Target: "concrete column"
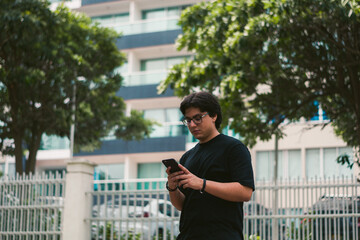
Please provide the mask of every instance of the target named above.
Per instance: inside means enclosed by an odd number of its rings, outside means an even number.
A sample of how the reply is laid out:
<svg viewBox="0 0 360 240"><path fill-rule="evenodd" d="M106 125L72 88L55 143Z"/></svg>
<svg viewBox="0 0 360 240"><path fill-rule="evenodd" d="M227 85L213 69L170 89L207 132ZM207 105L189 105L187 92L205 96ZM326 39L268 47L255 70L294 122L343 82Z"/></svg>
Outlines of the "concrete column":
<svg viewBox="0 0 360 240"><path fill-rule="evenodd" d="M133 51L129 51L131 52L128 52L128 73L130 74L135 73L140 71L140 62L138 58L134 52Z"/></svg>
<svg viewBox="0 0 360 240"><path fill-rule="evenodd" d="M91 239L91 226L90 222L85 220L91 217L91 208L92 202L91 195L85 193L92 191L93 187L93 177L95 164L83 159L80 159L67 162L66 186L64 208L63 231L63 240L87 240Z"/></svg>
<svg viewBox="0 0 360 240"><path fill-rule="evenodd" d="M141 20L141 8L140 10L138 4L134 1L130 1L129 12L130 23L133 23L139 20Z"/></svg>

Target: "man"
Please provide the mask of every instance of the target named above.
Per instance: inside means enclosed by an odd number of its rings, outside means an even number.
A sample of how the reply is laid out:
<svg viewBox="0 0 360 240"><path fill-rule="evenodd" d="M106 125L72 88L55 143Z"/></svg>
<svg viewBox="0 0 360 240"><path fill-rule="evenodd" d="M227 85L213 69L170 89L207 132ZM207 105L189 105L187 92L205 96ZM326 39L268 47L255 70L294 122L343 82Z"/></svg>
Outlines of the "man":
<svg viewBox="0 0 360 240"><path fill-rule="evenodd" d="M181 157L179 167L183 170L170 174L171 166L166 170L168 177L167 187L172 204L181 211L179 240L243 240L243 201L249 201L255 188L250 154L247 148L238 140L219 133L219 129L222 119L221 109L218 101L212 94L205 92L199 92L186 96L179 107L184 116L184 121L192 135L200 141L195 147L188 151Z"/></svg>

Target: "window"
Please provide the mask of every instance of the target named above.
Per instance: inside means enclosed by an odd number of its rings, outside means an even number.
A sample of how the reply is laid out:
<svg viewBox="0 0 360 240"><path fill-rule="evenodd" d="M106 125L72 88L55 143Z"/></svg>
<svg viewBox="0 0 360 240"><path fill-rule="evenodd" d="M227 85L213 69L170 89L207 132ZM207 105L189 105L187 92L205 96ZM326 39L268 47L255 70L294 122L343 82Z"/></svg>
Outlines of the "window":
<svg viewBox="0 0 360 240"><path fill-rule="evenodd" d="M142 163L138 164L138 178L162 178L166 176L165 168L161 163L155 162L157 163ZM150 187L150 183L148 182L144 182L146 183L138 183L137 185L137 189L149 189ZM158 182L153 182L151 186L151 189L164 189L165 187L163 183L160 183L160 186Z"/></svg>
<svg viewBox="0 0 360 240"><path fill-rule="evenodd" d="M142 19L145 21L138 26L134 26L134 28L139 28L141 32L156 32L180 29L180 26L178 26L178 20L181 14L181 11L187 6L180 6L176 7L162 8L158 9L144 10L142 13Z"/></svg>
<svg viewBox="0 0 360 240"><path fill-rule="evenodd" d="M173 65L181 63L184 59L189 58L189 56L181 56L179 57L173 57L163 58L151 59L141 60L140 65L141 63L141 71L148 71L161 70L165 70L170 69Z"/></svg>
<svg viewBox="0 0 360 240"><path fill-rule="evenodd" d="M302 176L301 151L299 150L281 150L278 152L277 175L277 179L285 178L288 179L296 179ZM274 151L258 151L256 154L256 180L261 180L272 181L274 176L274 158L275 156Z"/></svg>
<svg viewBox="0 0 360 240"><path fill-rule="evenodd" d="M16 174L15 163L10 163L2 162L4 163L0 163L0 179L3 176L7 175L10 178L15 177ZM6 172L6 163L8 168Z"/></svg>
<svg viewBox="0 0 360 240"><path fill-rule="evenodd" d="M128 63L126 60L121 66L116 68L115 71L116 73L120 74L124 74L128 73Z"/></svg>
<svg viewBox="0 0 360 240"><path fill-rule="evenodd" d="M288 153L288 157L287 161L288 165L288 175L289 179L298 179L302 178L302 170L301 154L301 150L289 150Z"/></svg>
<svg viewBox="0 0 360 240"><path fill-rule="evenodd" d="M110 27L114 27L119 24L123 24L129 22L129 13L123 13L121 14L117 14L107 15L92 17L93 22L97 22L101 25L99 26Z"/></svg>
<svg viewBox="0 0 360 240"><path fill-rule="evenodd" d="M7 162L8 166L7 176L11 178L14 177L15 177L16 173L16 170L15 163L8 163Z"/></svg>
<svg viewBox="0 0 360 240"><path fill-rule="evenodd" d="M70 140L66 137L61 137L53 135L49 136L45 134L43 134L40 147L39 149L42 150L50 150L65 149L69 149L70 145Z"/></svg>
<svg viewBox="0 0 360 240"><path fill-rule="evenodd" d="M130 73L132 74L126 74L128 70L127 62L123 67L117 69L117 71L124 74L124 83L123 81L124 86L129 86L152 85L158 84L167 77L167 70L175 64L182 62L188 56L181 56L183 57L178 57L162 58L142 60L140 62L140 72Z"/></svg>
<svg viewBox="0 0 360 240"><path fill-rule="evenodd" d="M350 177L353 171L345 166L341 165L336 162L337 157L341 154L346 153L352 157L352 149L348 147L344 147L340 148L334 148L312 149L306 149L306 178L328 178L344 176L346 177Z"/></svg>
<svg viewBox="0 0 360 240"><path fill-rule="evenodd" d="M101 180L110 179L108 180L115 179L124 179L124 164L108 164L104 165L99 165L95 167L94 175L94 179L97 180Z"/></svg>
<svg viewBox="0 0 360 240"><path fill-rule="evenodd" d="M138 178L160 178L165 177L166 173L165 174L165 169L161 163L155 162L157 163L142 163L138 164Z"/></svg>
<svg viewBox="0 0 360 240"><path fill-rule="evenodd" d="M156 121L156 122L161 125L157 125L153 126L153 131L150 136L151 137L162 137L179 136L184 135L184 127L181 121L182 116L181 111L177 108L169 108L167 109L154 109L144 110L144 118L149 119Z"/></svg>
<svg viewBox="0 0 360 240"><path fill-rule="evenodd" d="M319 177L321 176L320 169L320 149L306 149L306 176L309 180L309 178Z"/></svg>
<svg viewBox="0 0 360 240"><path fill-rule="evenodd" d="M256 154L256 180L264 180L269 181L273 180L274 174L274 167L275 155L274 151L258 151ZM277 172L278 178L280 178L284 176L283 169L283 160L282 158L283 152L281 151L278 152L278 157Z"/></svg>
<svg viewBox="0 0 360 240"><path fill-rule="evenodd" d="M352 157L353 153L352 149L349 147L342 147L340 148L323 148L305 149L305 169L303 169L303 163L301 151L300 149L286 150L279 151L278 174L278 178L283 178L292 180L301 179L305 175L307 179L341 177L341 176L348 177L352 176L352 170L345 166L338 164L336 160L339 155L346 153ZM264 180L269 181L273 180L274 172L273 168L274 164L274 151L258 151L256 154L256 180Z"/></svg>
<svg viewBox="0 0 360 240"><path fill-rule="evenodd" d="M157 19L173 17L180 17L181 13L181 11L187 7L188 6L177 6L175 7L161 8L157 9L145 10L142 12L142 19Z"/></svg>
<svg viewBox="0 0 360 240"><path fill-rule="evenodd" d="M342 148L325 148L324 151L324 176L325 178L334 177L338 177L343 175L346 176L351 176L352 172L351 169L339 164L336 160L339 155L346 153L352 158L352 149L348 147L344 147Z"/></svg>

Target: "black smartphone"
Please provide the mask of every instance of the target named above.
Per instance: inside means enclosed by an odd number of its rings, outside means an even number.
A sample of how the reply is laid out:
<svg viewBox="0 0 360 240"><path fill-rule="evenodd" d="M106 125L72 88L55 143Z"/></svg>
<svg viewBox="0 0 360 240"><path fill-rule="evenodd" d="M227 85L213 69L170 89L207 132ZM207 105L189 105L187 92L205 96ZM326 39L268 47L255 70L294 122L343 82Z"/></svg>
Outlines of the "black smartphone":
<svg viewBox="0 0 360 240"><path fill-rule="evenodd" d="M162 162L166 167L167 169L170 165L171 169L170 172L173 173L178 171L182 171L178 165L177 161L175 159L171 158L172 159L166 159L162 160Z"/></svg>

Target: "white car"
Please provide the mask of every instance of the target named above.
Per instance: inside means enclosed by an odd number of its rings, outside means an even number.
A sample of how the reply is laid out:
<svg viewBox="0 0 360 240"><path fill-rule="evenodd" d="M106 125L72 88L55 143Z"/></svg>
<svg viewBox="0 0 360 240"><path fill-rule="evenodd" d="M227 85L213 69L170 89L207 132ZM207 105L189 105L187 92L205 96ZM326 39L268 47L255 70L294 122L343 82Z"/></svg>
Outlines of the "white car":
<svg viewBox="0 0 360 240"><path fill-rule="evenodd" d="M121 235L129 233L142 235L142 239L153 239L154 236L169 235L176 237L179 232L179 212L172 205L170 201L162 199L152 198L140 198L119 196L118 199L114 197L107 201L101 204L93 206L93 219L99 219L96 221L105 223L109 221L113 223L115 231L120 231ZM119 197L121 199L121 203L119 206Z"/></svg>

